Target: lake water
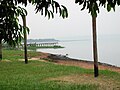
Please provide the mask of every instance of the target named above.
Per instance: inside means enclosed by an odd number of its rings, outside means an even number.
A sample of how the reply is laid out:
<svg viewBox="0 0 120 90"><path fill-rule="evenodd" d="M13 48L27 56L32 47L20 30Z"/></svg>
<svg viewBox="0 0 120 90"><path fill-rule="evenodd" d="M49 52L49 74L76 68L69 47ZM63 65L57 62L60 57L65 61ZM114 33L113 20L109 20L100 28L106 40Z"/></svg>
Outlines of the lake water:
<svg viewBox="0 0 120 90"><path fill-rule="evenodd" d="M68 54L68 56L72 58L85 60L92 61L93 61L92 50L92 39L82 39L80 40L67 40L59 42L60 45L65 47L66 48L58 49L37 49L37 51L46 52L56 54L61 54L63 55ZM98 56L99 62L106 63L113 65L118 66L120 67L120 37L118 36L111 37L113 36L109 37L102 37L98 39Z"/></svg>

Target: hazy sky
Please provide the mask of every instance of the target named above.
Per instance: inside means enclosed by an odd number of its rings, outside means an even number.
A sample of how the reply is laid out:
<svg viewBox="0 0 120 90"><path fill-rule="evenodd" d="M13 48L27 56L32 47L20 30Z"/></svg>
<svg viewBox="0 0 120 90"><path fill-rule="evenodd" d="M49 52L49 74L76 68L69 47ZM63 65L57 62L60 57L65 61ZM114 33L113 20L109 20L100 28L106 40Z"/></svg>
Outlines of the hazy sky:
<svg viewBox="0 0 120 90"><path fill-rule="evenodd" d="M54 38L58 39L70 37L88 36L92 35L92 22L90 14L89 15L88 10L80 11L80 6L74 3L76 1L74 0L73 1L67 0L60 0L59 2L67 7L69 13L69 17L66 19L62 19L62 17L59 17L59 13L58 15L55 15L54 19L52 19L48 20L48 18L43 16L42 17L40 13L35 14L34 8L36 7L31 6L31 5L27 7L28 12L27 21L27 25L30 29L30 33L28 37L29 38ZM100 12L97 18L97 31L98 35L117 35L115 34L120 35L120 18L119 20L120 14L120 6L118 9L117 7L115 13L112 9L112 12L107 13L106 9L101 8Z"/></svg>

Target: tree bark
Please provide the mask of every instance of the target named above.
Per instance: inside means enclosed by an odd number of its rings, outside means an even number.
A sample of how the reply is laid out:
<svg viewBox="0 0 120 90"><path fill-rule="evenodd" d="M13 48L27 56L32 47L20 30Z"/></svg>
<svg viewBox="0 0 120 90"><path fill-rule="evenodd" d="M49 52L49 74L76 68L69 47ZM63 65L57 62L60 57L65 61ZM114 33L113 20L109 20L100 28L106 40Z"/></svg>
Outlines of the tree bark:
<svg viewBox="0 0 120 90"><path fill-rule="evenodd" d="M94 64L94 76L97 77L98 77L99 74L98 69L98 60L97 47L97 39L96 26L96 17L92 17L92 21L93 35L93 50Z"/></svg>
<svg viewBox="0 0 120 90"><path fill-rule="evenodd" d="M27 34L25 29L24 31L24 51L25 63L26 65L28 63L27 50ZM23 22L23 26L26 27L26 16L22 16Z"/></svg>
<svg viewBox="0 0 120 90"><path fill-rule="evenodd" d="M0 62L2 59L2 40L0 40Z"/></svg>

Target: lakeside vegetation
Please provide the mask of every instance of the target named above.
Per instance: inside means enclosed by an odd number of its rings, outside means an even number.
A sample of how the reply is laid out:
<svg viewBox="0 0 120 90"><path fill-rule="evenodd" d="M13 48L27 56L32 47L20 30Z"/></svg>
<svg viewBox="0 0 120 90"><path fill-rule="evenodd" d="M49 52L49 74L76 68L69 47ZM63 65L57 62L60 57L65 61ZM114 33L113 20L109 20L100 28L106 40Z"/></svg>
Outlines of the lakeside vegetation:
<svg viewBox="0 0 120 90"><path fill-rule="evenodd" d="M41 90L119 90L120 88L120 73L110 71L106 70L100 70L100 76L96 78L94 78L92 69L86 69L78 67L72 66L67 66L55 64L51 62L42 62L42 60L30 60L29 58L29 62L28 64L24 64L24 61L20 60L24 58L23 55L23 51L15 50L3 50L3 61L0 62L0 90ZM39 55L41 54L34 51L29 51L28 53L28 57L31 58Z"/></svg>
<svg viewBox="0 0 120 90"><path fill-rule="evenodd" d="M52 45L42 46L30 45L32 46L27 46L27 49L31 50L35 50L39 48L42 48L47 49L51 48L55 49L64 48L63 46L57 45ZM17 49L21 50L19 49L24 49L22 45L16 47L12 47L8 45L4 45L4 47L3 45L4 49L11 50L16 50L14 49L19 50Z"/></svg>
<svg viewBox="0 0 120 90"><path fill-rule="evenodd" d="M53 46L28 46L27 48L31 50L37 49L40 48L45 48L43 49L47 48L45 49L52 48L56 49L61 48L65 48L63 46L55 45Z"/></svg>

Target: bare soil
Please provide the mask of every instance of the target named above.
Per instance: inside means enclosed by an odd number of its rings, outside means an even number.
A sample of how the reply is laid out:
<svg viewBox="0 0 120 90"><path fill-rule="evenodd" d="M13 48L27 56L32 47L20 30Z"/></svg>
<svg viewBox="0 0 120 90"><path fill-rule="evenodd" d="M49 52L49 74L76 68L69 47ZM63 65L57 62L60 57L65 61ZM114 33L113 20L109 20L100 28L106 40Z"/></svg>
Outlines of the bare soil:
<svg viewBox="0 0 120 90"><path fill-rule="evenodd" d="M35 57L36 58L38 58L43 60L43 59L47 61L51 61L56 64L65 65L72 66L76 66L88 69L93 69L94 67L94 63L91 61L84 60L70 59L72 58L64 59L60 59L59 57L54 59L49 57L51 54L47 53L40 52L40 55ZM103 63L99 63L99 69L102 70L108 70L115 71L120 73L120 67L118 67L111 65Z"/></svg>

